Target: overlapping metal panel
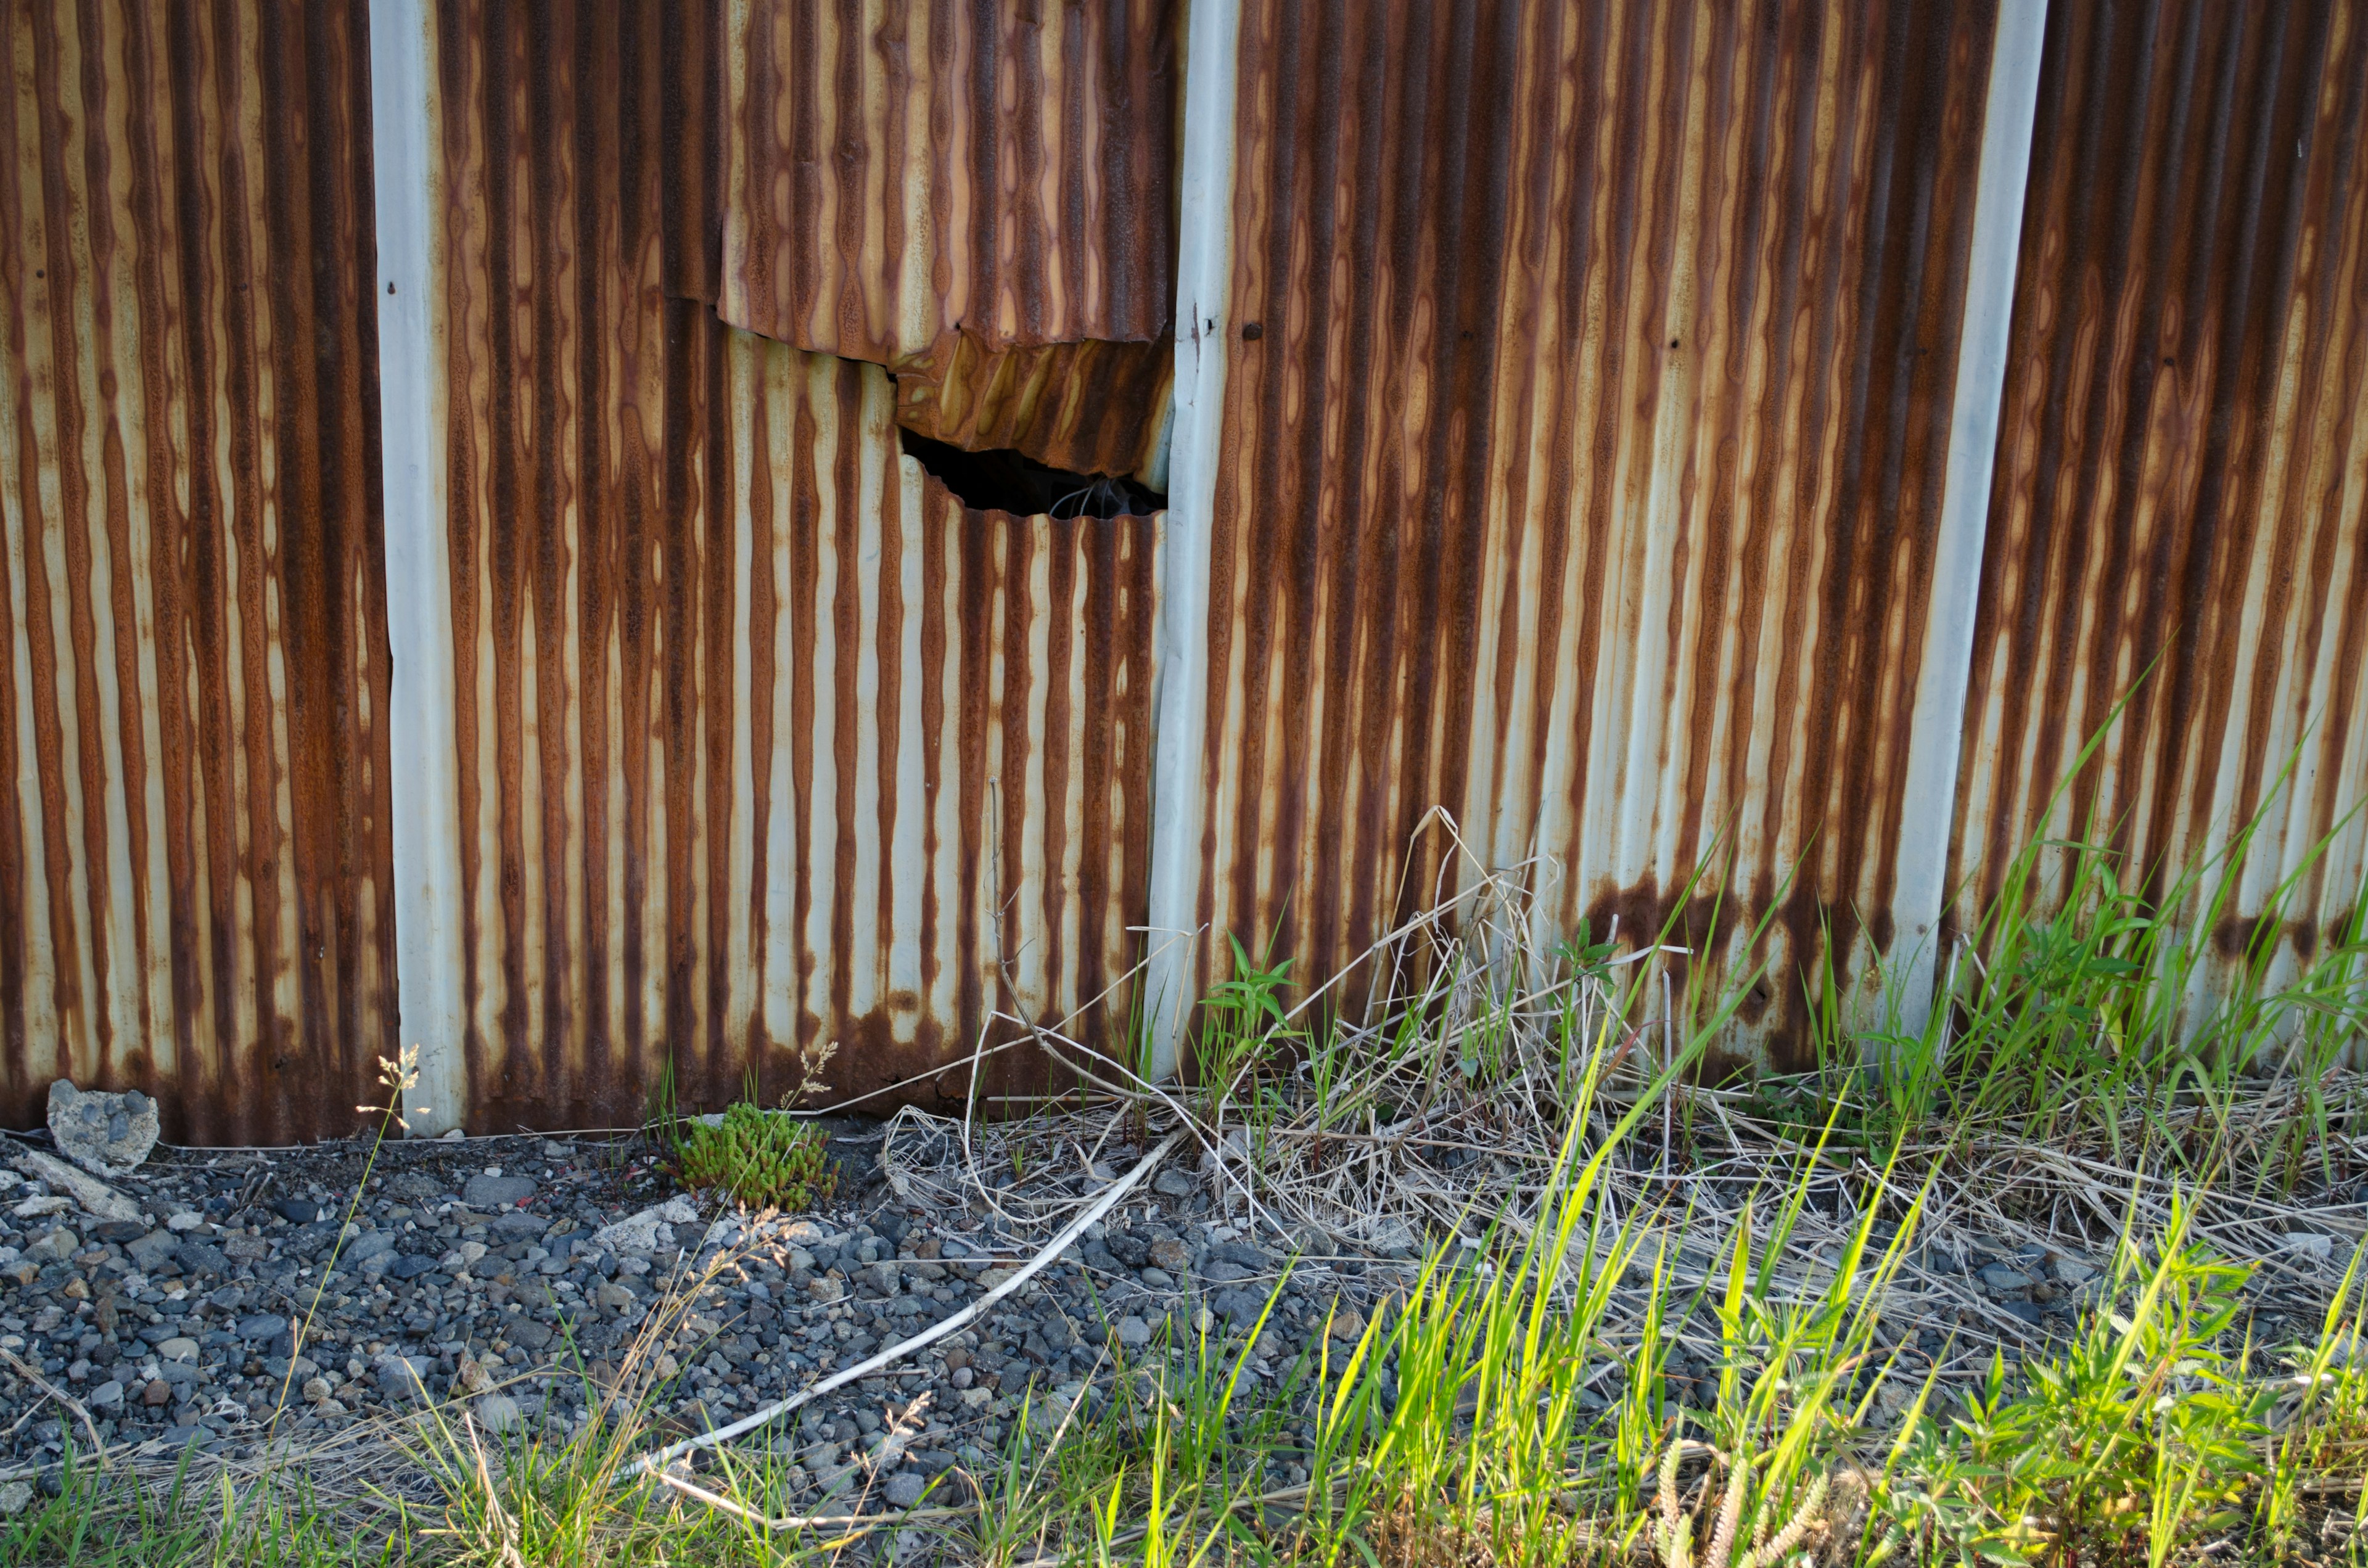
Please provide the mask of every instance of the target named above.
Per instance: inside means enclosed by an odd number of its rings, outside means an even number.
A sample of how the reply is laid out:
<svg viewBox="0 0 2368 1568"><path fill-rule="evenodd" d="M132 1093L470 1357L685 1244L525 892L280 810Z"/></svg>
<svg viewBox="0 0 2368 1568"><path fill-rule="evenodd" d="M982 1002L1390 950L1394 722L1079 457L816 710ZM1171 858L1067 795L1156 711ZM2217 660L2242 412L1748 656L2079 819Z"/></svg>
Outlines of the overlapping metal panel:
<svg viewBox="0 0 2368 1568"><path fill-rule="evenodd" d="M38 1121L51 1078L154 1091L170 1138L268 1142L347 1131L393 1040L393 918L385 800L387 652L381 564L366 42L362 6L239 0L180 8L108 0L2 10L12 101L0 119L0 515L6 528L0 645L0 1118Z"/></svg>
<svg viewBox="0 0 2368 1568"><path fill-rule="evenodd" d="M1992 23L1989 5L1497 5L1452 0L1411 6L1250 5L1242 22L1224 439L1214 516L1202 917L1323 973L1462 870L1434 834L1408 854L1409 835L1432 802L1454 807L1478 856L1501 866L1544 855L1559 864L1547 915L1642 937L1669 917L1691 869L1708 858L1727 889L1714 926L1706 892L1679 913L1679 939L1733 972L1740 928L1775 908L1773 968L1732 1049L1793 1061L1804 1036L1799 971L1826 949L1849 971L1884 940L1947 429Z"/></svg>
<svg viewBox="0 0 2368 1568"><path fill-rule="evenodd" d="M967 510L899 449L887 372L727 328L702 301L668 295L668 247L679 239L677 146L656 131L680 110L685 70L658 8L455 3L436 17L442 183L443 328L468 1076L472 1126L578 1124L638 1113L666 1063L688 1102L736 1096L752 1067L768 1095L794 1078L789 1048L839 1043L826 1079L841 1096L928 1074L968 1049L990 1009L1100 1029L1110 1004L1095 999L1129 964L1146 874L1148 702L1158 521L1149 517L1061 523Z"/></svg>
<svg viewBox="0 0 2368 1568"><path fill-rule="evenodd" d="M2035 836L2096 835L2125 852L2132 873L2161 889L2181 869L2225 854L2235 831L2260 819L2219 949L2234 963L2281 882L2300 873L2279 944L2283 966L2336 939L2368 872L2368 7L2340 0L2256 6L2157 0L2115 8L2055 5L2049 19L1968 710L1952 862L1969 911L1994 892L2015 850ZM2055 791L2100 730L2097 754L2060 798Z"/></svg>
<svg viewBox="0 0 2368 1568"><path fill-rule="evenodd" d="M1087 474L1149 474L1159 461L1174 368L1174 345L1165 337L1147 343L1093 341L989 350L967 333L945 335L928 356L901 369L895 379L898 423L921 435L971 450L1016 449L1052 467Z"/></svg>
<svg viewBox="0 0 2368 1568"><path fill-rule="evenodd" d="M942 335L960 327L990 350L1092 339L1152 340L1165 329L1171 306L1178 6L1170 0L1062 0L1051 5L958 4L951 0L730 0L719 27L724 98L721 153L723 244L718 312L728 323L809 349L893 365L927 354Z"/></svg>

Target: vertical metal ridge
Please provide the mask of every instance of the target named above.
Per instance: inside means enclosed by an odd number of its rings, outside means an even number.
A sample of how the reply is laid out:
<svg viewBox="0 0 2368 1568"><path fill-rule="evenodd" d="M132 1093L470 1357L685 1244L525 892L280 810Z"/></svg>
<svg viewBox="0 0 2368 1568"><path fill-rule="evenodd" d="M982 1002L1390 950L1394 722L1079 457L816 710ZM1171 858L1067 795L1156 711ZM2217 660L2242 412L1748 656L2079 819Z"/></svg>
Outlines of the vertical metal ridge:
<svg viewBox="0 0 2368 1568"><path fill-rule="evenodd" d="M1438 833L1409 842L1426 810L1445 803L1487 862L1552 861L1542 919L1644 937L1669 921L1707 979L1770 960L1730 1049L1786 1062L1807 1048L1800 982L1827 954L1852 987L1891 940L1907 743L1919 687L1993 18L1990 6L1512 8L1475 1L1366 17L1275 6L1243 11L1223 424L1229 474L1215 489L1205 658L1214 689L1202 730L1206 878L1190 915L1326 975L1395 920L1470 875ZM1725 897L1679 892L1705 858ZM1770 948L1748 953L1742 937L1763 914L1776 920Z"/></svg>
<svg viewBox="0 0 2368 1568"><path fill-rule="evenodd" d="M896 390L884 368L737 331L678 289L678 228L703 222L700 183L671 176L686 148L667 139L706 79L668 39L663 6L508 7L445 0L438 15L436 250L446 284L436 335L448 492L459 869L455 881L471 1126L596 1122L637 1114L665 1068L686 1105L737 1097L752 1071L768 1096L796 1080L792 1053L837 1042L829 1098L889 1089L871 1108L962 1091L943 1071L985 1030L1064 1022L1122 970L1145 899L1151 597L1142 575L1160 527L1154 517L1064 522L968 510L899 449ZM848 62L872 42L824 28L806 61ZM1042 1082L1042 1065L1006 1057L989 1079L993 1092ZM1087 1009L1077 1028L1121 1028L1124 1001ZM829 222L878 219L877 199Z"/></svg>
<svg viewBox="0 0 2368 1568"><path fill-rule="evenodd" d="M14 6L6 19L13 73L0 153L0 500L6 533L0 759L14 788L0 812L0 1048L7 1117L34 1120L51 1077L155 1092L172 1138L259 1142L345 1132L393 1034L393 888L386 817L388 691L375 411L377 343L364 299L374 234L361 7L244 2L173 11L118 4Z"/></svg>
<svg viewBox="0 0 2368 1568"><path fill-rule="evenodd" d="M897 424L919 435L973 450L1012 449L1050 466L1084 474L1147 474L1156 461L1172 386L1175 347L1165 336L1145 344L1089 341L992 350L964 331L944 334L925 358L900 368L895 380Z"/></svg>
<svg viewBox="0 0 2368 1568"><path fill-rule="evenodd" d="M1948 901L1949 835L1934 831L1939 820L1953 822L1958 768L1967 725L1967 703L1994 459L1999 445L2002 400L2048 0L2003 0L1992 48L1959 366L1948 437L1948 467L1913 717L1897 858L1896 937L1887 959L1895 976L1891 1005L1902 1028L1919 1029L1930 1010L1941 916Z"/></svg>
<svg viewBox="0 0 2368 1568"><path fill-rule="evenodd" d="M375 301L380 340L379 391L384 480L386 598L391 656L387 721L391 753L406 760L388 779L401 1042L419 1049L418 1132L438 1133L466 1119L461 926L454 918L460 890L458 761L453 744L454 670L443 442L437 437L441 267L431 247L438 199L437 98L430 64L436 53L427 0L379 0L370 12L370 56L377 245Z"/></svg>
<svg viewBox="0 0 2368 1568"><path fill-rule="evenodd" d="M1161 600L1151 670L1157 727L1153 780L1144 997L1152 1077L1167 1078L1177 1072L1182 1029L1200 994L1202 869L1214 841L1219 801L1209 747L1210 691L1229 617L1219 617L1212 600L1213 519L1221 474L1233 274L1242 6L1234 0L1211 0L1190 7L1179 198L1172 437L1167 463L1169 507L1160 557Z"/></svg>
<svg viewBox="0 0 2368 1568"><path fill-rule="evenodd" d="M2050 14L1971 680L1952 852L1961 924L1995 895L2015 848L2033 838L2092 835L2122 854L2132 881L2159 893L2178 870L2225 852L2241 825L2266 812L2214 937L2226 972L2199 972L2199 1003L2234 978L2275 890L2322 844L2270 949L2273 977L2335 940L2368 877L2368 835L2349 812L2368 795L2359 693L2368 589L2362 564L2368 422L2361 298L2368 272L2367 16L2346 0L2247 10L2164 0L2111 12L2058 6ZM2097 753L2056 799L2091 735Z"/></svg>
<svg viewBox="0 0 2368 1568"><path fill-rule="evenodd" d="M723 321L803 348L895 366L921 358L958 329L990 351L1097 339L1149 342L1167 330L1174 238L1168 202L1179 7L1171 0L1059 6L1042 17L1033 9L963 5L751 0L728 7L722 31L721 269L713 297Z"/></svg>

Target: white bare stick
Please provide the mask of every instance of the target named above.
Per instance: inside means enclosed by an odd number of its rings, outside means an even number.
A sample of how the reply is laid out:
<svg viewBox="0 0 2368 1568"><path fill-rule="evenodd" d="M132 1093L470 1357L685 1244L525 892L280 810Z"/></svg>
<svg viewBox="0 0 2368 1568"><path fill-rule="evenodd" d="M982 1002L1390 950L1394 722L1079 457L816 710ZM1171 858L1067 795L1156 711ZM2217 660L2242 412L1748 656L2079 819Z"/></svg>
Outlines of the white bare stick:
<svg viewBox="0 0 2368 1568"><path fill-rule="evenodd" d="M634 1461L623 1473L628 1477L664 1468L686 1453L717 1445L768 1424L790 1411L867 1376L977 1320L1053 1259L1152 1172L1180 1139L1181 1133L1170 1133L1040 1251L1003 1282L965 1309L863 1361L724 1426L677 1443Z"/></svg>
<svg viewBox="0 0 2368 1568"><path fill-rule="evenodd" d="M965 1517L978 1511L976 1503L908 1509L899 1513L871 1515L851 1514L770 1517L674 1475L661 1471L656 1478L665 1484L717 1509L726 1512L772 1532L814 1528L845 1528L854 1533L882 1528L903 1527L917 1520Z"/></svg>

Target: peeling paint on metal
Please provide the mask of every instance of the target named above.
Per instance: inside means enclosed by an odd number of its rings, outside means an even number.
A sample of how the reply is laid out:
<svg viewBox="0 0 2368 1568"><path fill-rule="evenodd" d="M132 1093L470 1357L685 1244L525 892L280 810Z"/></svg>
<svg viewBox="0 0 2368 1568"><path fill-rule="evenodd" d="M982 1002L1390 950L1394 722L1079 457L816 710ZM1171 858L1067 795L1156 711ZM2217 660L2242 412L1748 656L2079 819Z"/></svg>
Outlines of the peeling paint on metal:
<svg viewBox="0 0 2368 1568"><path fill-rule="evenodd" d="M1807 1046L1801 982L1827 950L1848 977L1889 939L1908 729L1934 550L1992 30L1990 5L1945 5L1248 6L1242 29L1224 449L1213 525L1201 916L1321 974L1464 870L1437 835L1408 844L1433 802L1455 809L1476 856L1498 866L1551 858L1544 919L1639 936L1673 921L1678 940L1733 973L1750 922L1772 911L1771 975L1748 1001L1735 1051L1791 1064ZM1725 902L1680 892L1705 858L1726 881Z"/></svg>
<svg viewBox="0 0 2368 1568"><path fill-rule="evenodd" d="M791 1051L834 1041L833 1097L902 1083L902 1098L963 1093L965 1078L941 1075L1000 1012L1099 1034L1117 1028L1124 998L1096 999L1131 963L1147 880L1149 699L1159 518L1053 520L967 511L899 449L887 372L734 330L666 285L681 182L667 178L669 97L685 78L655 7L446 6L438 13L443 372L469 1125L575 1124L637 1114L665 1065L687 1103L734 1098L752 1064L768 1096L795 1080ZM987 1090L1028 1081L994 1072Z"/></svg>
<svg viewBox="0 0 2368 1568"><path fill-rule="evenodd" d="M2035 835L2092 835L2124 852L2133 879L2161 892L2180 869L2223 855L2244 824L2258 822L2223 921L2231 966L2281 884L2296 878L2271 978L2336 939L2368 876L2368 8L2342 0L2256 6L2158 0L2123 6L2055 6L2048 25L1953 837L1961 918L1992 895L2014 851ZM2100 737L2088 766L2057 795L2091 737Z"/></svg>
<svg viewBox="0 0 2368 1568"><path fill-rule="evenodd" d="M0 121L0 514L6 528L0 651L0 1118L37 1121L51 1078L155 1093L168 1138L268 1142L348 1131L393 1040L394 965L376 389L367 42L362 5L234 0L182 8L98 0L5 8L11 104Z"/></svg>

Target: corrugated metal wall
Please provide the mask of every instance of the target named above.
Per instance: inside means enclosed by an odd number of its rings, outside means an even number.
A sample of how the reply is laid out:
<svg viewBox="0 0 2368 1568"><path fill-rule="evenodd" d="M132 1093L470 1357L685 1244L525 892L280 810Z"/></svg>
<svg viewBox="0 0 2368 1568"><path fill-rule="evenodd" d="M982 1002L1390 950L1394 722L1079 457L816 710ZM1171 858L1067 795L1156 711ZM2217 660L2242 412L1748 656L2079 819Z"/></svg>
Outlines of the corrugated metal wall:
<svg viewBox="0 0 2368 1568"><path fill-rule="evenodd" d="M362 6L238 0L195 7L98 0L5 7L11 102L0 126L0 511L6 527L0 714L0 1118L38 1121L51 1077L156 1092L171 1138L267 1142L346 1130L393 1039L393 909L385 800L387 652L380 528L367 45Z"/></svg>
<svg viewBox="0 0 2368 1568"><path fill-rule="evenodd" d="M1148 888L1153 655L1167 548L1160 517L1059 522L969 510L899 450L897 426L1094 472L1159 471L1170 381L1181 7L904 0L428 0L425 103L432 200L433 328L404 349L432 370L437 571L384 580L367 28L361 3L165 8L56 0L6 10L13 113L0 123L0 507L7 540L0 636L0 1115L31 1120L51 1075L157 1089L176 1137L266 1140L344 1131L395 1035L388 733L391 604L431 596L454 698L402 754L457 786L427 847L453 852L450 947L471 1125L580 1124L634 1115L667 1060L692 1101L784 1086L787 1048L837 1039L838 1092L931 1078L1000 1010L1114 1034ZM1457 870L1408 834L1443 802L1486 860L1554 864L1542 919L1640 936L1671 915L1715 974L1771 960L1732 1051L1797 1061L1802 969L1827 952L1856 982L1892 944L1904 846L1938 843L1942 807L1904 794L1934 603L1978 606L1948 869L1979 897L2013 845L2096 817L2145 865L2209 851L2267 803L2238 916L2333 832L2283 937L2288 962L2328 938L2368 868L2368 20L2357 0L2050 7L1987 549L1979 579L1934 565L1995 4L1243 4L1233 131L1230 295L1212 547L1199 915L1323 974ZM2058 818L2046 793L2123 687L2155 671ZM1673 905L1704 857L1726 894Z"/></svg>
<svg viewBox="0 0 2368 1568"><path fill-rule="evenodd" d="M1953 861L1976 899L1993 892L2014 851L2033 836L2098 834L2155 879L2225 849L2234 830L2267 811L2219 938L2234 961L2275 889L2350 815L2296 890L2283 957L2308 956L2353 912L2368 863L2368 824L2353 812L2368 788L2368 8L2334 0L2251 7L2174 0L2111 8L2056 5L2049 20L1959 794ZM2128 707L2051 815L2055 788L2134 685Z"/></svg>
<svg viewBox="0 0 2368 1568"><path fill-rule="evenodd" d="M1019 6L938 0L730 0L717 8L715 145L709 157L722 239L712 298L723 321L803 348L882 363L897 371L907 422L957 446L1016 448L1053 466L1112 473L1147 469L1167 394L1175 246L1173 203L1179 6L1173 0L1071 0ZM1071 396L1044 395L1051 376L1076 377Z"/></svg>
<svg viewBox="0 0 2368 1568"><path fill-rule="evenodd" d="M443 314L471 1124L575 1124L636 1113L669 1056L687 1100L717 1104L736 1095L752 1061L773 1093L791 1076L783 1046L841 1042L827 1080L843 1095L922 1074L968 1047L990 1007L1052 1022L1091 1002L1127 965L1143 900L1156 518L1054 522L967 511L898 448L890 377L878 366L798 350L722 324L705 303L671 295L668 246L699 222L691 141L666 135L700 79L659 7L454 2L436 16L443 190Z"/></svg>
<svg viewBox="0 0 2368 1568"><path fill-rule="evenodd" d="M1053 467L1088 474L1150 473L1158 462L1174 368L1173 344L1166 339L1142 344L1089 341L989 351L968 334L949 334L923 363L904 369L896 377L897 421L919 434L972 450L1015 449Z"/></svg>
<svg viewBox="0 0 2368 1568"><path fill-rule="evenodd" d="M1176 8L1170 0L1069 0L1019 6L934 0L728 0L719 25L723 61L722 271L717 311L726 322L800 347L891 365L927 354L943 334L961 328L991 349L1087 339L1151 340L1165 331L1172 301Z"/></svg>
<svg viewBox="0 0 2368 1568"><path fill-rule="evenodd" d="M1203 915L1325 973L1429 889L1441 844L1406 855L1409 834L1433 801L1456 807L1476 848L1501 865L1543 853L1561 862L1550 914L1642 936L1666 917L1689 869L1716 846L1731 891L1716 934L1698 899L1683 939L1724 957L1736 924L1782 903L1777 971L1736 1049L1785 1055L1801 1032L1792 961L1810 957L1823 912L1849 964L1888 936L1886 906L1945 439L1992 20L1988 5L1517 6L1457 1L1400 7L1248 6L1242 32L1225 449L1215 509Z"/></svg>

